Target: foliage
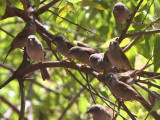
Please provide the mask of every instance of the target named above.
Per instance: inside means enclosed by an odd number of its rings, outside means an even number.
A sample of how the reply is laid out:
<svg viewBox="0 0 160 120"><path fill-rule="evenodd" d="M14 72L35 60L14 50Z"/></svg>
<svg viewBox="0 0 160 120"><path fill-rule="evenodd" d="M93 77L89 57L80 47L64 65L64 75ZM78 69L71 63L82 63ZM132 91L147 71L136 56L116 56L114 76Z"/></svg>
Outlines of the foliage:
<svg viewBox="0 0 160 120"><path fill-rule="evenodd" d="M63 0L58 2L53 6L48 9L53 12L78 25L93 32L91 33L47 11L40 15L40 17L44 23L45 28L54 35L59 34L63 35L71 41L82 41L101 51L107 51L110 40L120 36L122 32L120 25L115 20L112 13L113 7L117 0L71 0L65 1ZM34 120L42 119L49 120L57 120L71 101L80 91L83 87L78 83L69 74L65 68L54 67L52 68L48 68L51 79L48 81L42 81L39 70L29 74L29 75L35 82L24 81L25 89L26 99L32 102L32 112ZM138 41L126 54L132 65L135 69L141 69L148 61L153 56L149 63L153 63L153 65L145 70L156 73L159 73L160 61L160 56L159 54L160 50L159 33L157 34L147 34L142 36ZM1 20L0 21L0 44L0 81L0 85L4 83L13 73L4 67L2 63L9 48L9 46L13 39L10 35L6 34L2 29L15 36L23 29L25 22L20 17L16 16ZM160 8L160 0L144 0L135 16L134 21L140 23L144 20L143 24L149 25L153 23L150 27L145 27L133 25L130 26L127 33L132 33L147 30L152 30L159 29L159 21L155 21L158 17ZM87 108L94 104L89 92L84 89L68 110L64 117L65 120L79 120L92 119L85 114ZM4 97L9 101L16 106L20 107L20 94L18 84L15 78L12 82L0 90L0 96ZM18 68L22 61L23 57L23 52L19 49L17 49L9 55L5 63L8 66L15 70ZM92 80L91 84L100 94L114 102L115 99L107 88L93 76L89 76L89 80ZM145 119L147 114L145 109L137 102L125 102L130 111L138 116L138 119ZM48 48L47 44L36 32L36 35L46 48L46 56L48 56L49 61L56 61L56 58ZM138 2L137 0L122 0L123 3L133 12ZM2 101L0 99L0 118L3 117L10 107ZM78 71L70 69L74 75L78 78L79 81L85 85L87 84ZM22 4L17 0L10 0L11 4L22 10L24 9ZM37 10L43 6L40 0L32 0L31 2L35 5ZM0 17L1 19L6 7L6 2L0 2L0 8L1 10ZM121 45L123 48L136 37L130 37L125 39ZM18 119L18 115L14 111L10 118L11 119ZM98 97L95 97L98 104L105 105L103 101ZM129 117L125 112L121 110L121 114L126 118L129 119ZM160 101L159 100L153 110L158 110ZM151 89L159 94L160 90L153 87ZM159 85L159 81L155 80L149 82ZM138 91L142 93L145 91L137 86ZM150 115L147 120L151 120L153 119ZM45 0L45 5L51 0ZM148 100L146 91L144 97ZM56 49L55 45L51 45L53 49ZM38 85L40 84L46 86L44 87ZM119 115L118 120L122 119ZM44 88L47 87L53 91ZM26 112L25 117L29 114ZM149 88L150 86L144 85ZM124 29L126 23L123 26ZM54 91L58 92L59 93L52 92Z"/></svg>

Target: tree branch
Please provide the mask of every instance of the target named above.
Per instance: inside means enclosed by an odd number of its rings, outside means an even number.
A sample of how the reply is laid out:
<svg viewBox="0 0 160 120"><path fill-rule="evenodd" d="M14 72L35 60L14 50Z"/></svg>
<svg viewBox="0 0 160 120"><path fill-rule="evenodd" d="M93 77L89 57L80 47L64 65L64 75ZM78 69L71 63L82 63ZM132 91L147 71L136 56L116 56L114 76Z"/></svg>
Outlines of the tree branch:
<svg viewBox="0 0 160 120"><path fill-rule="evenodd" d="M120 44L125 37L126 33L128 30L128 29L130 26L134 17L140 6L143 1L144 0L140 0L140 1L134 10L134 11L131 16L129 20L128 19L127 24L121 35L118 40L119 44Z"/></svg>
<svg viewBox="0 0 160 120"><path fill-rule="evenodd" d="M59 1L61 0L53 0L51 1L47 4L37 10L37 13L36 13L38 16L46 11L55 4Z"/></svg>
<svg viewBox="0 0 160 120"><path fill-rule="evenodd" d="M23 79L19 77L18 79L17 77L19 84L20 88L21 100L21 110L20 111L19 120L23 120L25 111L25 92L24 88Z"/></svg>
<svg viewBox="0 0 160 120"><path fill-rule="evenodd" d="M146 34L149 34L160 33L160 32L159 28L158 30L154 30L142 31L129 34L126 34L125 37L131 37L138 36Z"/></svg>

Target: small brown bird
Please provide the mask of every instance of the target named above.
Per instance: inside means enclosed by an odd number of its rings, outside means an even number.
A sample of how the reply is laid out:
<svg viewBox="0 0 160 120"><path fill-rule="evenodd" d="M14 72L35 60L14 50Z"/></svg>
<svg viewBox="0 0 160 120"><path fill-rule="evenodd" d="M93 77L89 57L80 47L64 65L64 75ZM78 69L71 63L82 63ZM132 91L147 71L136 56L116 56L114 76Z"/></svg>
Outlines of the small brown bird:
<svg viewBox="0 0 160 120"><path fill-rule="evenodd" d="M21 48L26 46L27 40L29 35L35 35L36 31L36 27L34 21L27 21L25 26L23 30L15 37L10 45L10 48L3 62L4 63L7 57L11 52L17 48Z"/></svg>
<svg viewBox="0 0 160 120"><path fill-rule="evenodd" d="M121 81L119 81L116 74L110 72L106 74L105 79L105 83L113 94L118 98L121 98L125 101L136 101L143 102L141 97L138 92L129 85L126 84Z"/></svg>
<svg viewBox="0 0 160 120"><path fill-rule="evenodd" d="M106 108L101 105L97 104L96 104L92 106L87 110L86 114L87 113L91 113L93 116L93 120L112 120L113 118L113 110L112 109L108 107Z"/></svg>
<svg viewBox="0 0 160 120"><path fill-rule="evenodd" d="M52 38L52 42L55 43L56 46L58 51L63 55L68 58L71 59L72 59L71 55L68 54L68 53L70 49L71 48L75 46L74 44L63 36L61 35L56 35Z"/></svg>
<svg viewBox="0 0 160 120"><path fill-rule="evenodd" d="M129 18L130 14L130 11L123 3L119 2L114 5L113 14L117 22L121 24L121 25L125 22L127 22L125 21Z"/></svg>
<svg viewBox="0 0 160 120"><path fill-rule="evenodd" d="M130 63L128 59L124 53L122 51L119 46L118 42L115 40L113 41L111 41L109 47L108 54L108 58L112 65L115 67L119 68L123 70L131 70L132 68Z"/></svg>
<svg viewBox="0 0 160 120"><path fill-rule="evenodd" d="M109 72L111 73L107 73L105 77L104 83L105 83L112 93L116 98L123 99L125 101L137 101L141 103L145 108L146 110L151 111L152 109L149 103L143 98L142 98L138 92L130 86L126 84L121 81L119 81L116 74ZM160 118L160 116L154 111L153 111L149 114L151 114L153 118L157 120L157 119L159 120Z"/></svg>
<svg viewBox="0 0 160 120"><path fill-rule="evenodd" d="M92 48L82 47L74 46L76 47L72 47L69 51L68 53L71 57L72 55L72 59L76 59L81 62L85 64L89 64L90 62L89 63L89 58L91 54L97 53L97 51L96 50Z"/></svg>
<svg viewBox="0 0 160 120"><path fill-rule="evenodd" d="M91 68L92 68L97 71L100 72L108 72L112 70L112 66L110 62L109 61L107 56L105 56L105 53L94 53L96 54L92 54L89 58Z"/></svg>
<svg viewBox="0 0 160 120"><path fill-rule="evenodd" d="M28 56L36 62L40 63L44 61L44 49L42 43L38 40L36 36L32 35L31 34L28 38L27 42L26 49ZM44 79L42 80L48 79L50 78L49 74L46 68L42 68L44 69L40 69L42 78Z"/></svg>

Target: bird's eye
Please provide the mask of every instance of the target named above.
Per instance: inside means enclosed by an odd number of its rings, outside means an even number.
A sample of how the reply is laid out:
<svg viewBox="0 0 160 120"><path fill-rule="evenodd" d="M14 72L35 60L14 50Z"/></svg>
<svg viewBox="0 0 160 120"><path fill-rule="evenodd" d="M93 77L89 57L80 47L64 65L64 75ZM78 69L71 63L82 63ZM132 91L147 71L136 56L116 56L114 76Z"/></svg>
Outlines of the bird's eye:
<svg viewBox="0 0 160 120"><path fill-rule="evenodd" d="M112 44L117 45L117 43L115 42Z"/></svg>
<svg viewBox="0 0 160 120"><path fill-rule="evenodd" d="M32 42L32 39L27 39L31 42Z"/></svg>

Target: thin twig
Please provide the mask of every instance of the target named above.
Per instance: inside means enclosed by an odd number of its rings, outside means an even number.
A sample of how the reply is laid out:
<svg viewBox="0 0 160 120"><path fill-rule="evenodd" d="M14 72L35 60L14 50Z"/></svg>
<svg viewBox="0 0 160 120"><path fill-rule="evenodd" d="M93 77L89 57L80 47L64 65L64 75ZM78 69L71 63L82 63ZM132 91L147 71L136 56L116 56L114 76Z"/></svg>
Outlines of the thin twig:
<svg viewBox="0 0 160 120"><path fill-rule="evenodd" d="M52 92L56 94L59 94L59 92L55 90L49 88L45 86L44 85L37 82L32 79L25 79L25 81L36 84L37 85L47 90L48 91Z"/></svg>
<svg viewBox="0 0 160 120"><path fill-rule="evenodd" d="M93 34L96 34L99 38L100 36L100 35L89 30L75 23L70 21L65 18L64 18L56 13L52 12L54 11L48 10L46 11L48 11L55 15L59 17L72 24L79 27L80 28Z"/></svg>
<svg viewBox="0 0 160 120"><path fill-rule="evenodd" d="M13 38L16 38L14 36L5 30L0 27L0 31L1 30Z"/></svg>
<svg viewBox="0 0 160 120"><path fill-rule="evenodd" d="M11 72L13 72L11 73L15 72L15 69L14 68L9 66L5 64L2 64L4 63L0 61L0 66L7 69Z"/></svg>
<svg viewBox="0 0 160 120"><path fill-rule="evenodd" d="M15 111L17 114L20 114L20 112L16 106L17 105L14 105L4 97L0 95L0 100L2 101ZM28 119L24 117L25 120L26 120Z"/></svg>
<svg viewBox="0 0 160 120"><path fill-rule="evenodd" d="M152 91L151 91L147 88L139 83L136 83L136 85L137 85L146 91L154 96L158 99L160 99L160 96L159 96Z"/></svg>
<svg viewBox="0 0 160 120"><path fill-rule="evenodd" d="M23 120L25 111L25 92L24 88L23 79L21 78L17 78L19 83L20 90L21 98L21 107L20 111L19 120Z"/></svg>
<svg viewBox="0 0 160 120"><path fill-rule="evenodd" d="M59 1L61 0L53 0L49 2L49 3L38 9L36 14L39 16L41 14L48 10L48 9Z"/></svg>
<svg viewBox="0 0 160 120"><path fill-rule="evenodd" d="M95 105L96 103L96 102L91 91L91 90L88 78L88 74L86 74L86 79L80 71L79 72L82 77L87 83L88 88L91 96L94 103Z"/></svg>
<svg viewBox="0 0 160 120"><path fill-rule="evenodd" d="M160 75L156 75L158 76L151 77L144 80L140 80L143 81L147 81L159 78L160 80Z"/></svg>
<svg viewBox="0 0 160 120"><path fill-rule="evenodd" d="M142 31L133 33L127 34L124 35L124 38L128 37L132 37L137 36L148 34L160 33L160 29L156 29L158 30L154 30Z"/></svg>
<svg viewBox="0 0 160 120"><path fill-rule="evenodd" d="M72 99L69 103L68 105L63 111L58 119L58 120L62 120L67 111L73 104L78 98L80 95L85 89L84 87L82 88L81 88L78 94L74 97Z"/></svg>
<svg viewBox="0 0 160 120"><path fill-rule="evenodd" d="M127 45L123 50L124 53L128 51L134 44L135 46L135 43L143 36L141 35L138 36Z"/></svg>
<svg viewBox="0 0 160 120"><path fill-rule="evenodd" d="M149 85L153 87L155 87L159 89L160 89L160 86L154 84L150 82L146 82L142 80L139 81L139 82Z"/></svg>
<svg viewBox="0 0 160 120"><path fill-rule="evenodd" d="M125 120L128 120L125 118L117 111L105 101L107 99L105 99L100 95L99 94L92 85L90 85L96 94L98 96L99 96L102 101L110 108L117 113ZM115 103L114 106L118 107Z"/></svg>
<svg viewBox="0 0 160 120"><path fill-rule="evenodd" d="M142 21L142 25L144 21L147 16L152 5L154 1L155 0L152 0L152 2L149 7L145 16L143 20Z"/></svg>
<svg viewBox="0 0 160 120"><path fill-rule="evenodd" d="M144 0L140 0L140 1L134 10L134 11L131 16L129 20L128 19L127 24L121 35L118 40L119 44L120 44L125 37L126 35L126 31L127 33L128 29L130 26L134 17L140 6L143 1Z"/></svg>

